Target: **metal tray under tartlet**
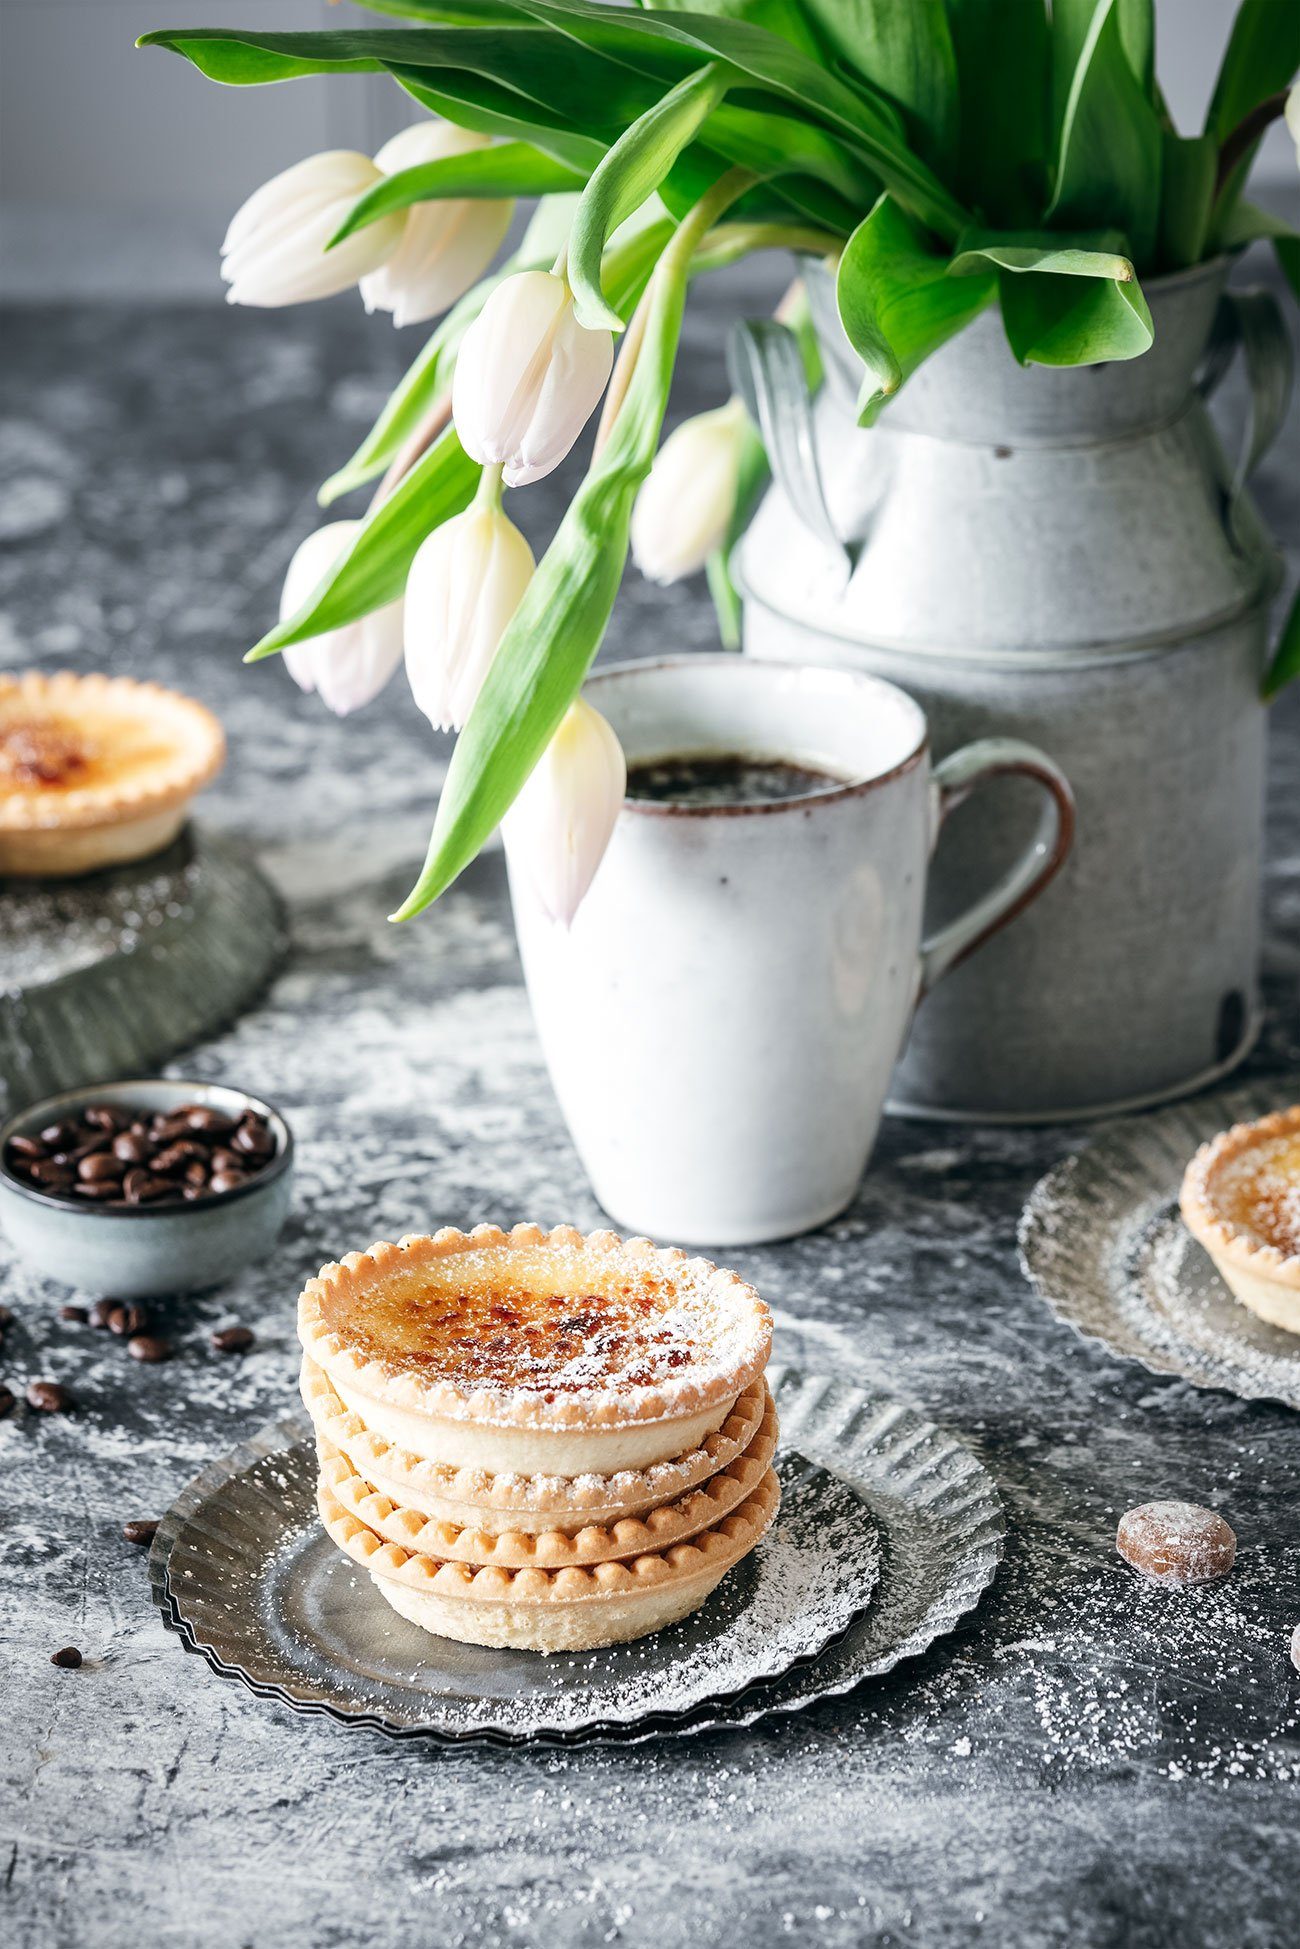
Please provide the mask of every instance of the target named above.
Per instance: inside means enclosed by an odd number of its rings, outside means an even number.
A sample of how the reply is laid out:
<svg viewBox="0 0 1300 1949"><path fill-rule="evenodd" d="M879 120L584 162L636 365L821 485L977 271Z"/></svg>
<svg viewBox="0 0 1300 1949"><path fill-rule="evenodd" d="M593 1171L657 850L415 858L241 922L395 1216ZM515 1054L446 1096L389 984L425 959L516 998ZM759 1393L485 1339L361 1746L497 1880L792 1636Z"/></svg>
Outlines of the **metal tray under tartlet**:
<svg viewBox="0 0 1300 1949"><path fill-rule="evenodd" d="M1300 1100L1300 1078L1226 1089L1105 1128L1088 1148L1069 1158L1038 1182L1026 1205L1018 1232L1025 1275L1058 1316L1086 1339L1161 1376L1176 1376L1196 1386L1300 1408L1300 1338L1264 1321L1235 1299L1204 1252L1183 1226L1177 1205L1184 1169L1201 1144L1235 1123L1251 1121Z"/></svg>
<svg viewBox="0 0 1300 1949"><path fill-rule="evenodd" d="M626 1743L754 1721L841 1691L923 1649L978 1601L1001 1555L1005 1520L993 1481L970 1453L908 1406L818 1377L776 1368L770 1376L781 1410L801 1431L783 1457L785 1496L781 1517L762 1550L731 1574L699 1614L655 1638L570 1658L489 1652L433 1640L402 1623L316 1528L315 1461L297 1420L277 1425L213 1466L184 1492L161 1525L150 1558L151 1589L166 1622L217 1671L282 1704L400 1737L423 1737L441 1745ZM810 1589L817 1591L820 1616L796 1620L742 1670L726 1646L754 1605L765 1632ZM318 1644L316 1591L330 1579L339 1592L334 1622L382 1617L382 1638L365 1646L366 1627L349 1643ZM586 1717L555 1709L555 1694L604 1670L610 1703ZM401 1681L395 1700L364 1697L376 1642ZM468 1684L467 1698L444 1691L440 1702L416 1681L416 1667L437 1645L438 1685ZM665 1710L666 1678L675 1670L677 1686L700 1659L696 1704ZM226 1522L219 1502L251 1469L263 1471L247 1506ZM214 1547L224 1559L215 1589L202 1593L204 1552ZM521 1724L520 1685L538 1698ZM499 1711L484 1710L485 1687L505 1703Z"/></svg>
<svg viewBox="0 0 1300 1949"><path fill-rule="evenodd" d="M0 879L0 1118L44 1096L114 1078L144 1075L238 1014L265 985L287 952L288 936L282 904L274 888L238 844L205 828L186 827L170 846L149 858L77 878L54 880Z"/></svg>

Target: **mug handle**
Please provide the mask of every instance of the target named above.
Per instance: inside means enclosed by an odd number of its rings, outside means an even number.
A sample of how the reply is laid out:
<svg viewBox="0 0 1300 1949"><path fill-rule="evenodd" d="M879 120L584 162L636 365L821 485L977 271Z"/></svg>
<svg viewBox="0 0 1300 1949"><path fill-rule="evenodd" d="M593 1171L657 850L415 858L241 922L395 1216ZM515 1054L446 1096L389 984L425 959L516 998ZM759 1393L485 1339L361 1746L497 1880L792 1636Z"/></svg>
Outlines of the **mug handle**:
<svg viewBox="0 0 1300 1949"><path fill-rule="evenodd" d="M995 737L978 740L950 755L936 767L932 781L938 792L935 843L948 816L987 780L1004 776L1027 776L1040 786L1047 797L1035 834L1021 856L997 884L973 901L969 908L922 942L919 998L923 998L943 975L960 963L1033 902L1061 869L1072 847L1076 821L1074 794L1061 769L1039 749L1017 740Z"/></svg>

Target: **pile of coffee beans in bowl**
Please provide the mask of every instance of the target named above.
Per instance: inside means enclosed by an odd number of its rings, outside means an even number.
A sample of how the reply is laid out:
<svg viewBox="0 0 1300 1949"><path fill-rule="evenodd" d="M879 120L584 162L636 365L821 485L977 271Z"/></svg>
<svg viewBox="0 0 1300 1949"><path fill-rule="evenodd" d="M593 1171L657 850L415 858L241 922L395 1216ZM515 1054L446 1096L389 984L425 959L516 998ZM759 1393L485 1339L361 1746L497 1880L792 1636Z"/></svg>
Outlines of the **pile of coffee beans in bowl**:
<svg viewBox="0 0 1300 1949"><path fill-rule="evenodd" d="M197 1101L160 1112L117 1104L90 1104L36 1132L11 1136L4 1148L3 1164L16 1179L49 1196L111 1208L182 1203L235 1192L255 1179L275 1159L278 1143L266 1117L250 1107L235 1115Z"/></svg>

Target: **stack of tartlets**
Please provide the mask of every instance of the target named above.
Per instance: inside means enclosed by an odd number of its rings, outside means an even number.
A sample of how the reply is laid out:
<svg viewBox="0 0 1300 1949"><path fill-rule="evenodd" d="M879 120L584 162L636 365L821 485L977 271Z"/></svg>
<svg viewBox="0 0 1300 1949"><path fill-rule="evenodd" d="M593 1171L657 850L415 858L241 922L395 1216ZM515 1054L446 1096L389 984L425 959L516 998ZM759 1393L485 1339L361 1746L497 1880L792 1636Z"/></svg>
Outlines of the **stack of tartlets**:
<svg viewBox="0 0 1300 1949"><path fill-rule="evenodd" d="M762 1537L777 1512L776 1417L764 1377L771 1344L770 1316L757 1294L734 1274L644 1240L527 1225L404 1238L325 1267L299 1299L303 1397L315 1427L320 1467L318 1503L323 1526L397 1612L431 1632L468 1643L548 1651L581 1649L637 1638L690 1614Z"/></svg>

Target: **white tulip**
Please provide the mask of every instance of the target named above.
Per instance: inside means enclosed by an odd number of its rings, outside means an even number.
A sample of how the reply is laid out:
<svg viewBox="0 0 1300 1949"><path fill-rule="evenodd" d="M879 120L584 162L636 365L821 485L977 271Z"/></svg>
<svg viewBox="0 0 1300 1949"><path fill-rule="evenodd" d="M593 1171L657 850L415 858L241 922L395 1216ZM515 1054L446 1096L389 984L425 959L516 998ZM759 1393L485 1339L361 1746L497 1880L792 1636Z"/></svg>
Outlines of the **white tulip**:
<svg viewBox="0 0 1300 1949"><path fill-rule="evenodd" d="M404 232L398 247L379 268L360 279L360 290L367 311L390 311L395 327L427 320L449 308L479 279L495 255L509 228L514 206L512 201L464 198L435 200L411 205L403 214ZM491 146L490 137L432 119L401 130L378 151L373 161L384 176Z"/></svg>
<svg viewBox="0 0 1300 1949"><path fill-rule="evenodd" d="M1297 165L1300 166L1300 83L1296 83L1288 93L1285 108L1285 120L1287 128L1296 145L1297 157Z"/></svg>
<svg viewBox="0 0 1300 1949"><path fill-rule="evenodd" d="M233 216L222 247L221 277L230 285L227 302L272 307L325 297L346 289L379 267L402 243L406 217L400 211L362 229L328 252L326 245L358 198L384 179L372 159L355 151L337 150L310 156L262 185Z"/></svg>
<svg viewBox="0 0 1300 1949"><path fill-rule="evenodd" d="M453 416L465 452L485 464L502 464L507 485L521 486L549 474L570 450L604 390L613 364L612 336L607 330L589 331L576 320L571 293L564 278L548 271L527 271L510 276L494 289L461 343L453 383Z"/></svg>
<svg viewBox="0 0 1300 1949"><path fill-rule="evenodd" d="M369 703L385 687L402 658L402 603L399 599L355 621L284 649L281 658L300 690L317 693L335 715L345 716ZM280 607L281 621L296 613L334 566L362 524L356 520L338 520L309 534L294 554L285 578Z"/></svg>
<svg viewBox="0 0 1300 1949"><path fill-rule="evenodd" d="M663 586L697 572L723 543L734 511L747 415L741 402L733 399L721 408L686 421L673 432L658 453L636 499L631 522L631 552L642 575Z"/></svg>
<svg viewBox="0 0 1300 1949"><path fill-rule="evenodd" d="M502 831L513 874L526 881L545 913L567 928L592 883L612 834L626 790L626 763L619 740L607 721L581 698L573 704L503 821Z"/></svg>
<svg viewBox="0 0 1300 1949"><path fill-rule="evenodd" d="M405 596L405 653L407 674L416 703L437 729L459 729L464 724L506 629L534 573L534 556L525 538L501 509L499 480L487 474L487 489L467 511L443 523L422 542L409 571Z"/></svg>

